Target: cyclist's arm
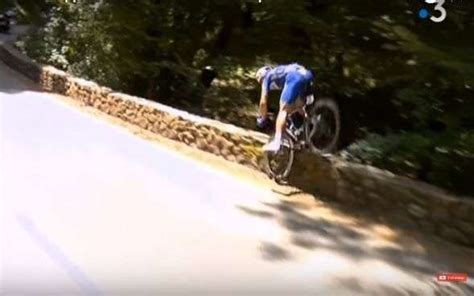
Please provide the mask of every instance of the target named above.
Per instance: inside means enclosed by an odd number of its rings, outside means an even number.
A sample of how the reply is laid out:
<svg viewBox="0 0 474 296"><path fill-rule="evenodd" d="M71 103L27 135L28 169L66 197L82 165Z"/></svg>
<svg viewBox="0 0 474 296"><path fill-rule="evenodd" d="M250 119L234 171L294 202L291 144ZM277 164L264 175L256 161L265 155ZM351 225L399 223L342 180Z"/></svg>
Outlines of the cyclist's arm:
<svg viewBox="0 0 474 296"><path fill-rule="evenodd" d="M269 85L269 81L268 77L262 81L261 92L259 109L260 111L260 116L264 118L268 117L267 116L268 108L268 99Z"/></svg>

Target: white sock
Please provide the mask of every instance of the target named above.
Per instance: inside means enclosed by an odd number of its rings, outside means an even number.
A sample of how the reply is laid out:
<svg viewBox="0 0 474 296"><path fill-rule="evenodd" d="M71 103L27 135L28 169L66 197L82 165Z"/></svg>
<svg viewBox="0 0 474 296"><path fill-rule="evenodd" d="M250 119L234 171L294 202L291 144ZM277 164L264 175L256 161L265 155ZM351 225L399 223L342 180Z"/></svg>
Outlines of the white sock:
<svg viewBox="0 0 474 296"><path fill-rule="evenodd" d="M275 134L274 140L280 143L281 143L281 137L282 139L281 134Z"/></svg>

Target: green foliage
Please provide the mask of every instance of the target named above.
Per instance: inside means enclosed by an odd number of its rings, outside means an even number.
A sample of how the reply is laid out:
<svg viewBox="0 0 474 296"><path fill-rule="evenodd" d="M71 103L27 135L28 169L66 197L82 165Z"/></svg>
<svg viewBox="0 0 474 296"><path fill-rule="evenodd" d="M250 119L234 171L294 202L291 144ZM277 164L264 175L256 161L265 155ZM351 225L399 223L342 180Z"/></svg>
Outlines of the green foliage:
<svg viewBox="0 0 474 296"><path fill-rule="evenodd" d="M1 1L0 4L0 12L4 12L3 11L11 8L12 6L13 8L14 2L9 0L4 0L6 1Z"/></svg>
<svg viewBox="0 0 474 296"><path fill-rule="evenodd" d="M474 124L474 57L474 6L468 4L462 11L448 4L448 18L441 24L420 20L415 16L423 1L347 0L270 0L259 4L244 0L212 0L200 1L178 0L81 0L74 4L58 0L19 0L15 3L39 26L39 30L18 44L31 56L41 62L55 65L74 74L91 79L115 89L161 101L222 120L250 127L254 124L255 107L259 88L250 77L255 69L263 64L298 62L315 69L318 91L339 98L345 130L343 143L349 143L368 134L380 134L358 143L364 147L356 158L463 192L471 192L458 183L435 172L449 172L449 165L460 159L457 153L435 154L432 147L443 146L442 139L455 150L464 144L462 135L471 135ZM205 65L212 65L219 71L219 80L206 92L198 82L198 70ZM428 162L433 174L422 172ZM426 160L426 152L436 158Z"/></svg>
<svg viewBox="0 0 474 296"><path fill-rule="evenodd" d="M409 177L416 178L438 185L461 194L474 195L472 183L472 177L474 173L474 131L451 131L440 133L414 133L392 134L386 136L372 135L351 145L342 155L349 160L378 166Z"/></svg>

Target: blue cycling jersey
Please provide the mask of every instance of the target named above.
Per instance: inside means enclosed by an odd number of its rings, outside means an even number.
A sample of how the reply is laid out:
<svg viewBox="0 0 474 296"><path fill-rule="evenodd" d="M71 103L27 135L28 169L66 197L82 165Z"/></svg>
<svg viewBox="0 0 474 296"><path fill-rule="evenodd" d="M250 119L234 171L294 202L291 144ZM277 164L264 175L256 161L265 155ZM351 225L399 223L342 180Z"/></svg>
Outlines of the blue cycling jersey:
<svg viewBox="0 0 474 296"><path fill-rule="evenodd" d="M312 82L313 76L311 72L301 65L295 63L293 64L277 66L268 72L265 76L262 83L262 91L263 95L268 95L269 90L283 90L281 100L287 103L293 103L297 97L302 97L307 89L308 84Z"/></svg>
<svg viewBox="0 0 474 296"><path fill-rule="evenodd" d="M292 64L284 65L280 65L276 67L271 70L266 74L262 84L263 90L266 96L270 90L280 90L284 87L288 74L296 72L309 79L312 79L312 75L310 71L309 71L304 67L298 64L294 63Z"/></svg>

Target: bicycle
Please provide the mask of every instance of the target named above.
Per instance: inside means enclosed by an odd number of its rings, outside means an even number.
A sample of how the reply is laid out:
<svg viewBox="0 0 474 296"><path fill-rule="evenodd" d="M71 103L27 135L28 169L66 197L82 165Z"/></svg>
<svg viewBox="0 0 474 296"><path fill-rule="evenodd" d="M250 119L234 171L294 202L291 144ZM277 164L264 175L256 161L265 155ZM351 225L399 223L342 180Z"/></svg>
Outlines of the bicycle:
<svg viewBox="0 0 474 296"><path fill-rule="evenodd" d="M329 98L321 98L305 105L304 109L306 114L305 118L296 111L288 116L285 130L282 136L282 144L280 148L277 152L264 152L264 162L267 175L278 183L286 181L291 171L293 164L296 151L300 151L306 149L313 153L317 153L328 154L333 152L336 148L341 128L339 107L335 101ZM303 122L298 124L298 120Z"/></svg>

